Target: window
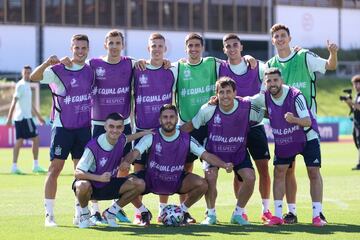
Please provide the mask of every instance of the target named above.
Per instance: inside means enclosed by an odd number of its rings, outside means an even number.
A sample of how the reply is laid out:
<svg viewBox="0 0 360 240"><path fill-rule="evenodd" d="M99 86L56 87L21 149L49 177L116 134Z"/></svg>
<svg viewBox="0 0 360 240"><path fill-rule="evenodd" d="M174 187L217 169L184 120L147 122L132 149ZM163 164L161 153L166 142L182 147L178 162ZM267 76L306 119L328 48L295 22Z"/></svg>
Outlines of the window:
<svg viewBox="0 0 360 240"><path fill-rule="evenodd" d="M26 0L25 0L25 4L24 8L25 12L25 22L28 23L33 23L40 22L41 20L41 15L40 17L41 11L41 3L40 1Z"/></svg>
<svg viewBox="0 0 360 240"><path fill-rule="evenodd" d="M18 22L18 23L22 22L22 9L21 0L12 0L7 2L7 21L10 22Z"/></svg>
<svg viewBox="0 0 360 240"><path fill-rule="evenodd" d="M78 25L79 23L79 5L78 0L65 0L65 23L68 24L73 24Z"/></svg>
<svg viewBox="0 0 360 240"><path fill-rule="evenodd" d="M61 24L61 16L62 12L61 7L61 0L46 0L45 2L46 6L45 4L46 11L45 9L46 15L45 23L56 23Z"/></svg>
<svg viewBox="0 0 360 240"><path fill-rule="evenodd" d="M228 31L233 32L234 27L234 16L233 5L232 1L226 0L228 1L223 1L222 10L222 21L223 19L222 26L222 30L224 31Z"/></svg>
<svg viewBox="0 0 360 240"><path fill-rule="evenodd" d="M3 22L4 20L4 0L0 0L0 22Z"/></svg>
<svg viewBox="0 0 360 240"><path fill-rule="evenodd" d="M115 25L122 26L126 26L127 18L127 10L126 1L115 1Z"/></svg>
<svg viewBox="0 0 360 240"><path fill-rule="evenodd" d="M193 7L193 15L192 13L193 19L193 26L194 30L198 30L199 31L203 30L203 15L204 9L203 4L201 0L195 0L191 1L193 2L192 9Z"/></svg>
<svg viewBox="0 0 360 240"><path fill-rule="evenodd" d="M219 31L220 28L219 23L219 18L220 18L219 14L220 4L219 6L220 1L218 0L211 0L208 5L208 9L207 14L208 12L208 30L213 31Z"/></svg>
<svg viewBox="0 0 360 240"><path fill-rule="evenodd" d="M257 6L253 6L249 9L251 9L251 21L249 22L253 23L251 25L251 32L261 32L262 28L262 8Z"/></svg>
<svg viewBox="0 0 360 240"><path fill-rule="evenodd" d="M247 32L249 30L248 27L248 7L246 6L238 6L237 9L237 28L239 32Z"/></svg>
<svg viewBox="0 0 360 240"><path fill-rule="evenodd" d="M185 2L178 2L178 17L177 15L178 27L179 29L183 29L188 30L189 28L189 17L190 19L189 10L189 3Z"/></svg>
<svg viewBox="0 0 360 240"><path fill-rule="evenodd" d="M159 28L159 2L156 0L148 0L147 3L147 26L151 28Z"/></svg>
<svg viewBox="0 0 360 240"><path fill-rule="evenodd" d="M170 0L164 0L162 8L162 18L163 16L162 25L164 28L173 29L174 27L174 14L175 16L174 2Z"/></svg>
<svg viewBox="0 0 360 240"><path fill-rule="evenodd" d="M85 25L95 25L95 0L83 0L82 3L82 24Z"/></svg>
<svg viewBox="0 0 360 240"><path fill-rule="evenodd" d="M106 1L102 0L103 1L99 1L99 21L98 19L99 25L106 26L111 26L111 15L112 10L111 5L111 1L109 0Z"/></svg>
<svg viewBox="0 0 360 240"><path fill-rule="evenodd" d="M132 0L130 1L131 17L131 26L134 27L143 27L143 17L144 13L143 8L143 1L141 0Z"/></svg>

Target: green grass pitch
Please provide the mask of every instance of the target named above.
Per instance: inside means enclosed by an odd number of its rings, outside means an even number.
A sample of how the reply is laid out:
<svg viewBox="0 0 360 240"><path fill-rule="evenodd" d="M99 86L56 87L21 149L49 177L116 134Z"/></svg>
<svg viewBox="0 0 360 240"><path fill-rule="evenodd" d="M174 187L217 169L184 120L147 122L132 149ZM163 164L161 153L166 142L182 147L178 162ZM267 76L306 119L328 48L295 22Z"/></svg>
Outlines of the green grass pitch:
<svg viewBox="0 0 360 240"><path fill-rule="evenodd" d="M73 180L72 171L72 162L67 160L63 172L58 181L58 188L55 209L55 215L59 228L44 228L43 189L45 176L29 174L22 176L15 176L8 174L11 166L11 149L0 149L0 239L37 239L41 240L58 239L100 239L104 240L109 239L214 239L264 239L268 240L277 239L360 239L360 171L352 171L351 168L356 164L357 152L352 143L322 143L322 172L324 184L324 212L330 224L322 228L316 228L310 225L311 219L311 202L309 194L309 183L302 158L297 158L297 176L298 182L297 209L300 224L294 225L287 225L269 228L262 225L260 221L261 202L257 188L247 207L248 215L252 225L244 227L229 224L230 217L236 203L232 190L232 176L221 170L218 185L217 213L220 224L215 226L202 226L198 225L177 228L160 226L155 223L158 207L158 197L153 195L145 195L144 202L154 215L153 224L147 228L138 227L131 224L123 224L118 228L97 227L86 229L79 229L72 224L74 197L70 187ZM30 149L23 149L20 154L19 167L26 172L31 172L31 166L32 162ZM203 219L205 207L204 199L202 199L190 209L193 216L199 221ZM48 149L42 148L40 152L40 162L42 166L48 167ZM125 208L129 216L133 217L133 209L130 205ZM111 202L100 202L101 210L105 209ZM199 162L197 162L195 169L197 173L202 174ZM170 202L177 203L179 198L172 195ZM271 202L271 211L274 206Z"/></svg>

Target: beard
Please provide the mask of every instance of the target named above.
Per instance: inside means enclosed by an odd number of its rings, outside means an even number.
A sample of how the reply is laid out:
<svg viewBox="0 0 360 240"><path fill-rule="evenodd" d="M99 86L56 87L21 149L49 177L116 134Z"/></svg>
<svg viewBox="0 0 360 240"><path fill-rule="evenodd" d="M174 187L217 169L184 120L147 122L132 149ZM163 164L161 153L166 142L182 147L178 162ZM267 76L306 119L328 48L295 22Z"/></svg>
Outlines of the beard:
<svg viewBox="0 0 360 240"><path fill-rule="evenodd" d="M162 128L165 132L169 133L175 130L176 126L177 125L170 125L168 128L167 125L163 125L165 126L162 126Z"/></svg>
<svg viewBox="0 0 360 240"><path fill-rule="evenodd" d="M271 89L269 90L271 94L271 95L275 96L279 94L278 93L281 91L281 87L271 87L273 88L269 88Z"/></svg>

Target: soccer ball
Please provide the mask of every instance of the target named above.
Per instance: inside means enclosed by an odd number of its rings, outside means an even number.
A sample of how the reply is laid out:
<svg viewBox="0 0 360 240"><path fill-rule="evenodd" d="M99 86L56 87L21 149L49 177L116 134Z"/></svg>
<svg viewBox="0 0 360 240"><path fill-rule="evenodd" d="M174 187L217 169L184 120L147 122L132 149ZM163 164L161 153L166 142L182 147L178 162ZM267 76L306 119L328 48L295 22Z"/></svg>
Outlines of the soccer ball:
<svg viewBox="0 0 360 240"><path fill-rule="evenodd" d="M183 221L184 217L183 212L179 206L170 204L163 208L160 214L160 219L162 223L166 226L180 226Z"/></svg>

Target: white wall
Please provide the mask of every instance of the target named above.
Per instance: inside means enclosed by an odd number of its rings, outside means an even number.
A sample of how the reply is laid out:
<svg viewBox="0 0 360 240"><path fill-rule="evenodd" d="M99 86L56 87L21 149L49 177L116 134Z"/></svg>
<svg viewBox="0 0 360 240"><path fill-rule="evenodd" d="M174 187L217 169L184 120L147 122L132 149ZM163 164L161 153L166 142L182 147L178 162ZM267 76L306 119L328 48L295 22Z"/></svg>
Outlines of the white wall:
<svg viewBox="0 0 360 240"><path fill-rule="evenodd" d="M358 9L343 9L341 12L341 46L347 48L360 48L360 29L359 25L360 21L360 10Z"/></svg>
<svg viewBox="0 0 360 240"><path fill-rule="evenodd" d="M36 63L36 28L33 26L26 26L4 25L0 25L0 71L19 72L25 64L34 67Z"/></svg>
<svg viewBox="0 0 360 240"><path fill-rule="evenodd" d="M275 23L283 23L289 27L292 38L292 46L298 45L305 48L316 47L326 47L326 41L329 40L338 44L339 36L338 38L339 32L338 21L339 17L338 10L334 8L324 8L284 6L276 6L275 13L276 18Z"/></svg>

